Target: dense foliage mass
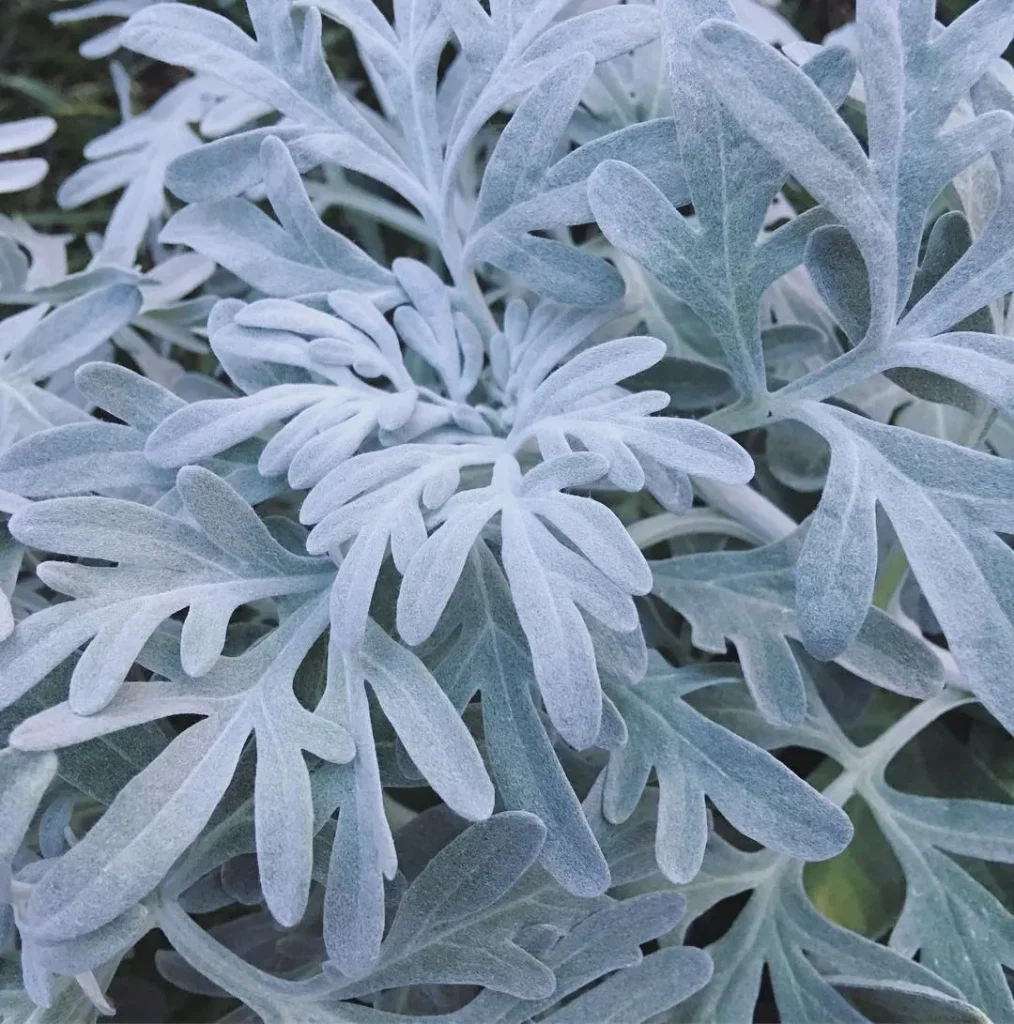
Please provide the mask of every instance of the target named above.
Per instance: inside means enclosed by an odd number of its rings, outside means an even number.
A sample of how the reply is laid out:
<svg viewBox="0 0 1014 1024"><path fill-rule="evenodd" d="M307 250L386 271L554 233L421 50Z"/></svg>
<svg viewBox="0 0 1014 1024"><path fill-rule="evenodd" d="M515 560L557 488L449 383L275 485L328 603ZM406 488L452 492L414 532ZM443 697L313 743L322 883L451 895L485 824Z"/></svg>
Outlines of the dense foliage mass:
<svg viewBox="0 0 1014 1024"><path fill-rule="evenodd" d="M0 219L0 1021L73 1022L136 1010L189 1020L167 992L192 992L233 1021L383 1024L421 1015L448 1024L612 1022L1014 1021L1014 875L1014 549L1014 74L1000 56L1014 35L1014 1L981 0L945 28L929 0L863 0L849 28L811 45L758 0L659 0L658 4L524 0L254 0L220 7L132 0L67 7L60 20L129 15L84 44L88 57L131 51L190 71L145 112L133 112L128 71L113 62L124 122L93 141L58 193L68 209L121 193L85 269L68 272L67 239ZM45 116L0 126L0 192L31 188L47 171L29 152L58 127ZM360 66L354 79L336 78L321 40L324 18L352 34ZM158 932L157 987L140 961Z"/></svg>

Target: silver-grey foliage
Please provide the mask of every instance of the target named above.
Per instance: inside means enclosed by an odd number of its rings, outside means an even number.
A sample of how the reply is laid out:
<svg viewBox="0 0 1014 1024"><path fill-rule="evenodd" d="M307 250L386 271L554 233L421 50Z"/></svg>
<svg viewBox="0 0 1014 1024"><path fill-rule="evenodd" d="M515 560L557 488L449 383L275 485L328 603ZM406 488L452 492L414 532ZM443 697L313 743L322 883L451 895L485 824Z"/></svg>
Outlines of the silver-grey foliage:
<svg viewBox="0 0 1014 1024"><path fill-rule="evenodd" d="M1014 35L1014 1L981 0L945 28L929 0L859 0L856 24L823 45L807 44L762 1L394 0L392 21L370 0L253 0L222 15L184 2L125 0L65 9L53 21L127 16L82 47L95 58L127 49L192 71L145 112L132 111L128 72L112 63L124 123L93 141L57 195L65 208L122 192L86 267L68 272L67 241L0 217L0 870L0 1021L96 1019L139 939L157 928L173 947L156 958L166 984L246 1004L228 1019L383 1024L418 1015L445 1024L752 1022L767 974L780 1021L1014 1020L1010 739L1014 724L1014 75L1000 57ZM0 126L0 154L44 142L54 123L41 117ZM47 172L44 160L0 161L0 192L29 188ZM352 34L356 66L335 74L324 18Z"/></svg>

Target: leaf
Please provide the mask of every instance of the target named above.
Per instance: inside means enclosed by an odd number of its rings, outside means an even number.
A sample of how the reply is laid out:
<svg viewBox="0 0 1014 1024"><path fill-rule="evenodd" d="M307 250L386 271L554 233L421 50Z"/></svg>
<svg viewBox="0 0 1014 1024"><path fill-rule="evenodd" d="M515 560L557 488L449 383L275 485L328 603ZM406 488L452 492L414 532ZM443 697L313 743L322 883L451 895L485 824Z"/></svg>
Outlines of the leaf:
<svg viewBox="0 0 1014 1024"><path fill-rule="evenodd" d="M558 170L567 158L550 167L585 86L595 66L590 53L580 53L550 70L518 107L502 134L485 168L464 256L471 262L488 261L520 276L541 294L557 301L580 305L611 303L621 297L624 289L619 274L605 262L558 242L530 235L529 231L580 223L591 219L582 179L553 188L551 181L554 171L561 178L565 172Z"/></svg>
<svg viewBox="0 0 1014 1024"><path fill-rule="evenodd" d="M538 467L523 478L515 458L503 455L495 467L491 486L464 492L451 499L444 508L445 523L418 548L407 567L398 600L398 629L408 642L418 644L431 635L449 599L472 546L484 525L499 512L501 517L502 557L517 614L525 635L549 715L568 741L580 749L591 745L600 731L602 704L592 638L578 608L579 603L610 629L628 633L637 626L631 595L648 591L651 578L638 550L611 512L589 499L558 493L558 489L598 479L605 469L605 460L588 453L567 455ZM571 540L577 551L567 548L548 530L549 523Z"/></svg>
<svg viewBox="0 0 1014 1024"><path fill-rule="evenodd" d="M61 425L32 435L0 454L0 486L25 497L42 498L68 496L88 491L107 492L117 488L136 487L163 493L174 485L174 475L151 467L144 455L145 435L125 425L99 422Z"/></svg>
<svg viewBox="0 0 1014 1024"><path fill-rule="evenodd" d="M259 878L265 901L272 914L282 925L290 927L297 924L305 911L311 884L313 852L313 812L309 778L300 748L287 736L286 722L274 713L269 701L262 700L262 713L258 715L255 727L257 740L257 766L254 803Z"/></svg>
<svg viewBox="0 0 1014 1024"><path fill-rule="evenodd" d="M366 972L378 955L385 927L384 878L394 878L397 868L397 854L385 812L377 754L361 666L337 647L333 629L329 638L326 688L319 710L345 726L357 748L347 785L342 789L341 809L330 853L323 916L323 936L328 955L338 969L353 977Z"/></svg>
<svg viewBox="0 0 1014 1024"><path fill-rule="evenodd" d="M228 785L249 729L243 721L209 718L179 735L160 757L128 784L86 838L66 854L35 887L25 912L25 929L42 939L56 940L81 936L120 915L154 888L177 857L198 834Z"/></svg>
<svg viewBox="0 0 1014 1024"><path fill-rule="evenodd" d="M413 158L411 163L420 169L420 178L431 184L439 179L441 159L438 119L437 76L439 55L449 40L450 28L433 3L415 3L395 9L393 27L372 4L345 0L320 0L316 5L324 13L346 26L370 61L372 75L379 88L386 114L398 124Z"/></svg>
<svg viewBox="0 0 1014 1024"><path fill-rule="evenodd" d="M376 966L369 979L345 987L346 998L425 974L447 982L470 980L525 998L544 997L554 988L552 973L511 941L509 934L468 928L470 923L483 914L493 913L499 898L513 888L538 855L546 830L534 816L520 812L506 812L470 828L436 857L407 890L381 950Z"/></svg>
<svg viewBox="0 0 1014 1024"><path fill-rule="evenodd" d="M385 955L389 957L409 947L432 932L466 919L492 906L515 885L537 858L545 837L545 829L534 816L521 812L506 812L470 828L433 860L415 880L401 900L397 914L386 939Z"/></svg>
<svg viewBox="0 0 1014 1024"><path fill-rule="evenodd" d="M289 296L325 293L335 289L364 289L373 301L388 307L398 301L401 293L391 272L381 267L344 236L325 226L314 212L292 159L284 145L269 135L261 146L261 164L266 192L280 224L273 221L247 200L235 198L191 205L178 213L167 223L160 236L163 242L185 244L225 266L253 286L269 295Z"/></svg>
<svg viewBox="0 0 1014 1024"><path fill-rule="evenodd" d="M649 955L639 964L615 974L594 988L580 995L564 1007L549 1014L545 1019L556 1024L592 1020L606 1022L638 1022L645 1021L683 1002L705 985L710 978L712 967L710 959L700 950L671 947Z"/></svg>
<svg viewBox="0 0 1014 1024"><path fill-rule="evenodd" d="M611 753L604 794L605 813L610 820L622 821L636 803L654 765L660 792L656 848L660 870L674 883L689 882L701 868L708 832L704 799L706 794L727 820L741 832L773 850L805 860L823 860L840 852L850 841L853 832L846 815L810 788L772 756L704 717L680 698L691 689L727 682L720 675L691 667L675 671L655 653L646 679L633 687L610 686L607 690L626 720L631 738L625 746Z"/></svg>
<svg viewBox="0 0 1014 1024"><path fill-rule="evenodd" d="M259 870L269 908L280 920L299 921L309 893L310 806L298 796L308 793L307 771L300 749L337 763L351 760L355 751L346 730L300 706L292 691L293 678L304 657L327 624L327 599L320 597L301 606L260 642L238 657L224 658L200 681L185 674L174 652L152 643L140 657L169 678L166 682L128 683L102 712L86 717L76 715L63 703L26 721L12 733L11 743L23 749L61 747L172 714L203 714L206 720L182 734L124 788L104 817L73 850L84 863L44 899L39 935L52 938L73 937L106 922L149 892L204 826L229 783L248 735L254 731L258 744L254 804ZM121 857L151 859L136 878L136 889L127 888L112 902L106 894L82 907L74 889L91 872L100 893L117 884L108 874L116 871ZM181 835L170 842L164 832L179 825ZM147 823L152 804L166 806Z"/></svg>
<svg viewBox="0 0 1014 1024"><path fill-rule="evenodd" d="M531 688L535 683L534 671L503 573L486 543L474 545L450 610L461 619L460 631L449 651L443 651L434 673L459 708L470 700L476 687L481 688L484 738L498 792L507 810L527 810L537 815L547 829L539 862L566 891L582 896L599 896L609 885L609 870L578 801L564 772L532 697Z"/></svg>
<svg viewBox="0 0 1014 1024"><path fill-rule="evenodd" d="M254 22L257 40L253 40L221 15L179 6L159 11L157 4L138 13L122 33L123 45L169 63L176 63L219 77L324 137L327 144L347 147L359 156L354 169L370 171L394 188L407 183L411 192L412 175L391 145L342 92L324 63L320 46L320 16L313 10L301 22L294 20L288 6L275 2L264 5L264 17Z"/></svg>
<svg viewBox="0 0 1014 1024"><path fill-rule="evenodd" d="M56 123L51 117L34 117L11 122L0 123L0 155L16 152L45 142L56 130ZM21 191L32 187L42 180L48 172L48 163L40 158L0 160L0 194L7 194Z"/></svg>
<svg viewBox="0 0 1014 1024"><path fill-rule="evenodd" d="M979 1010L967 1003L926 987L909 983L885 981L864 981L843 977L836 977L831 979L836 989L848 998L850 1002L872 1019L886 1017L891 1019L916 1021L934 1017L970 1024L984 1024L987 1019Z"/></svg>
<svg viewBox="0 0 1014 1024"><path fill-rule="evenodd" d="M818 511L809 521L797 563L796 599L801 635L809 652L820 659L829 660L844 654L860 630L873 598L874 580L870 575L855 573L855 566L876 563L877 553L876 497L862 482L863 469L859 450L840 448L832 457Z"/></svg>
<svg viewBox="0 0 1014 1024"><path fill-rule="evenodd" d="M494 793L473 740L451 703L420 660L372 623L368 627L364 645L356 656L384 712L398 733L415 764L447 803L461 816L474 820L485 818L492 813Z"/></svg>
<svg viewBox="0 0 1014 1024"><path fill-rule="evenodd" d="M750 899L725 935L706 949L716 964L714 974L708 986L679 1009L676 1019L689 1022L707 1019L726 1020L749 1020L753 1014L765 966L768 970L780 1019L800 1022L817 1019L863 1020L835 987L840 980L847 992L867 984L910 984L940 994L940 999L958 997L957 990L926 968L889 949L829 922L816 911L803 892L800 867L784 862L766 863L764 854L740 854L726 866L738 874L728 879L728 890L714 891L702 902L706 907L731 892L754 889ZM825 976L814 963L833 962L837 974ZM754 869L752 873L740 873L747 864ZM699 915L704 907L699 903L693 910Z"/></svg>
<svg viewBox="0 0 1014 1024"><path fill-rule="evenodd" d="M519 105L499 139L483 174L472 229L473 233L532 197L545 174L594 68L594 62L589 54L582 53L562 63L547 74Z"/></svg>
<svg viewBox="0 0 1014 1024"><path fill-rule="evenodd" d="M785 726L801 722L807 709L803 681L790 641L802 639L795 607L795 564L799 542L798 533L784 541L751 551L688 555L653 564L656 594L690 620L695 645L717 655L725 652L727 638L737 647L748 688L762 714L772 723ZM850 647L836 659L844 667L883 688L913 696L928 697L943 683L943 668L929 645L914 637L878 609L868 608L863 624Z"/></svg>
<svg viewBox="0 0 1014 1024"><path fill-rule="evenodd" d="M483 359L481 338L470 320L460 314L454 315L451 308L451 296L439 277L425 265L414 260L399 258L393 262L393 272L412 305L398 306L394 314L395 327L407 345L426 360L441 378L446 394L456 403L466 404L478 381Z"/></svg>
<svg viewBox="0 0 1014 1024"><path fill-rule="evenodd" d="M597 63L646 44L657 36L657 13L646 5L622 5L583 12L551 25L560 9L559 0L544 0L533 7L522 21L508 17L499 8L488 16L476 0L453 0L445 14L456 34L471 73L457 101L449 129L443 179L444 194L451 188L460 160L478 130L499 109L531 87L551 69L579 53L590 53Z"/></svg>
<svg viewBox="0 0 1014 1024"><path fill-rule="evenodd" d="M10 863L21 844L48 786L56 774L57 763L54 755L43 753L28 753L8 748L0 752L0 806L5 824L5 832L0 854L1 870L9 871ZM5 881L4 900L8 898Z"/></svg>
<svg viewBox="0 0 1014 1024"><path fill-rule="evenodd" d="M533 999L547 1007L615 965L637 962L641 955L631 943L670 928L683 910L683 900L671 893L653 893L622 902L607 900L595 904L561 894L545 874L532 867L546 833L542 824L531 814L507 811L465 831L436 856L407 890L371 976L344 984L338 993L345 999L416 979L477 982L487 989L466 1016L484 1020L513 1020L519 998L530 1011ZM566 914L583 923L564 927L571 934L556 944L544 963L518 943L523 933L553 919L562 899ZM454 907L445 902L457 891L461 903ZM609 934L608 948L600 937Z"/></svg>
<svg viewBox="0 0 1014 1024"><path fill-rule="evenodd" d="M793 63L740 28L713 20L697 32L695 48L710 83L739 124L785 166L848 230L866 261L874 320L869 326L870 340L881 343L893 329L912 289L925 211L937 194L958 172L995 147L1010 132L1011 122L1001 114L984 116L953 132L942 133L944 122L966 90L983 72L1014 31L1010 12L980 4L939 38L931 39L931 19L906 24L898 9L870 3L858 15L861 62L868 85L869 158L827 102Z"/></svg>
<svg viewBox="0 0 1014 1024"><path fill-rule="evenodd" d="M1014 653L1014 629L1010 618L1011 600L1003 579L1013 554L994 534L1011 530L1008 507L1002 498L1012 487L1010 462L896 427L889 427L826 405L801 404L797 417L822 434L832 447L830 480L813 522L834 538L844 553L840 565L829 564L816 543L808 552L805 541L800 563L801 599L823 595L817 608L826 616L856 622L855 606L871 591L877 563L868 541L856 541L857 522L835 518L838 508L861 509L867 522L873 500L879 502L893 524L913 571L937 617L966 684L1003 723L1014 720L1000 653L1009 646ZM850 584L834 597L827 585L848 576ZM844 460L854 468L847 473L834 468ZM814 609L804 613L814 619Z"/></svg>
<svg viewBox="0 0 1014 1024"><path fill-rule="evenodd" d="M291 554L272 539L258 517L226 482L195 466L181 472L181 497L199 526L191 526L164 513L120 499L87 497L59 498L29 506L13 520L13 529L27 544L64 553L118 562L116 569L51 562L41 572L76 599L40 611L19 623L12 635L0 646L0 662L5 674L4 703L12 702L85 642L88 646L72 673L70 703L79 714L94 713L109 704L144 644L158 626L181 608L192 608L180 642L182 663L190 675L202 675L212 669L224 645L226 627L234 609L252 600L318 591L331 580L324 562ZM218 517L225 508L233 522L227 531Z"/></svg>
<svg viewBox="0 0 1014 1024"><path fill-rule="evenodd" d="M908 957L920 951L920 961L959 988L965 998L994 1019L1011 1013L1012 998L1003 967L1014 955L1014 918L1000 902L947 854L1011 862L1014 855L1009 836L1012 807L980 800L949 800L915 796L895 790L880 778L865 792L870 808L903 867L906 879L905 904L891 934L890 946Z"/></svg>
<svg viewBox="0 0 1014 1024"><path fill-rule="evenodd" d="M777 230L760 244L756 243L772 200L786 176L783 163L767 154L713 99L686 45L700 19L698 10L669 3L663 22L677 135L697 226L693 228L676 209L677 205L641 173L626 164L609 159L594 171L589 183L589 199L597 220L611 242L634 258L660 282L689 304L717 336L727 367L741 395L749 398L767 392L757 310L763 290L787 269L776 256L783 240ZM847 52L827 50L804 68L828 95L831 107L841 102L854 70ZM816 210L782 229L785 236L817 227L828 215Z"/></svg>
<svg viewBox="0 0 1014 1024"><path fill-rule="evenodd" d="M334 585L335 628L342 649L353 650L361 641L376 581L389 544L397 534L406 534L407 555L413 554L425 531L423 511L443 506L457 487L462 467L487 464L491 455L485 446L420 444L360 454L329 472L304 502L300 515L305 522L318 522L307 539L307 550L324 552L351 539Z"/></svg>
<svg viewBox="0 0 1014 1024"><path fill-rule="evenodd" d="M141 726L63 749L58 766L59 777L87 796L103 804L110 804L117 793L139 771L152 761L167 746L166 736L156 727ZM36 714L60 703L66 698L70 673L69 667L61 667L0 714L0 733L9 741L9 733Z"/></svg>
<svg viewBox="0 0 1014 1024"><path fill-rule="evenodd" d="M685 511L677 502L688 472L729 483L743 483L753 475L752 460L732 440L698 421L649 415L668 405L668 395L653 390L585 406L583 402L603 389L656 364L665 352L658 339L633 337L605 343L587 349L541 380L530 374L520 398L508 442L516 448L533 438L546 459L571 452L571 437L608 460L607 480L624 490L638 490L646 486L665 507L673 506L672 511Z"/></svg>
<svg viewBox="0 0 1014 1024"><path fill-rule="evenodd" d="M441 897L455 888L458 875L447 869L472 850L485 860L497 851L484 849L485 841L496 838L504 867L492 894L484 888L481 877L474 878L472 908L494 896L494 902L478 912L431 929L402 955L393 953L384 970L353 981L336 975L328 968L326 985L307 991L300 982L276 978L265 986L266 975L202 931L174 903L165 910L166 930L181 956L218 984L241 997L267 1019L281 1019L297 1005L301 1019L324 1022L340 1014L368 1024L381 1024L391 1014L353 1001L356 992L374 993L396 978L415 977L431 979L493 975L505 981L542 985L548 994L535 1000L488 988L446 1018L454 1024L520 1024L534 1013L544 1013L612 971L630 969L643 962L639 946L671 930L683 911L684 901L675 893L651 893L624 899L579 900L561 893L539 869L530 867L514 886L496 896L496 889L536 855L541 828L531 815L507 813L464 831L435 855L413 884L413 921L434 922L444 912ZM616 876L625 878L624 863L642 851L642 821L613 829L603 825L601 836ZM706 968L702 954L689 950L687 955L666 954L629 978L632 987L644 973L653 978L662 965L678 963L687 967L688 977L667 990L668 1001L697 984ZM602 994L612 1001L623 983L617 980ZM645 1006L664 998L656 987Z"/></svg>
<svg viewBox="0 0 1014 1024"><path fill-rule="evenodd" d="M3 364L4 376L15 376L38 381L88 355L131 319L140 309L141 297L137 288L123 283L87 293L59 307L37 324L9 353Z"/></svg>
<svg viewBox="0 0 1014 1024"><path fill-rule="evenodd" d="M97 362L84 364L75 374L75 382L83 394L123 422L146 434L165 418L185 405L183 400L152 381L115 364Z"/></svg>
<svg viewBox="0 0 1014 1024"><path fill-rule="evenodd" d="M94 978L90 984L87 979L90 973L112 961L117 961L139 941L144 934L154 926L154 917L149 906L138 906L88 936L59 942L35 941L26 935L22 949L22 968L26 975L37 972L47 975L73 976L97 1006L108 1013L113 1008L102 995L101 989Z"/></svg>
<svg viewBox="0 0 1014 1024"><path fill-rule="evenodd" d="M62 208L72 210L112 192L124 189L109 218L102 243L101 257L128 266L134 262L149 230L161 224L166 206L164 184L167 167L178 156L198 147L201 142L189 125L198 120L210 101L210 80L197 78L184 81L169 89L143 114L132 116L128 107L120 125L91 140L85 148L85 155L90 162L63 180L57 192L57 201Z"/></svg>

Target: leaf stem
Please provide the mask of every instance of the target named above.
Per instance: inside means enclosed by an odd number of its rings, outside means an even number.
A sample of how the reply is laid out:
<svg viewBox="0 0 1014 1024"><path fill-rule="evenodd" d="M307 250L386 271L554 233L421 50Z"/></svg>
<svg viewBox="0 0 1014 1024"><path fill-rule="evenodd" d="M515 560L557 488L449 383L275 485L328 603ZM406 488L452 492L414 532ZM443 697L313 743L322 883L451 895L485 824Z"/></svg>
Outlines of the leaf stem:
<svg viewBox="0 0 1014 1024"><path fill-rule="evenodd" d="M932 722L954 708L973 701L972 695L955 687L947 686L939 693L919 703L894 723L873 742L855 751L855 760L822 792L825 797L841 807L854 795L862 790L869 780L883 771L896 754Z"/></svg>
<svg viewBox="0 0 1014 1024"><path fill-rule="evenodd" d="M439 235L439 246L441 254L452 278L456 295L463 308L469 313L485 340L489 340L499 329L486 301L474 272L465 262L462 241L455 228L449 223L444 223Z"/></svg>
<svg viewBox="0 0 1014 1024"><path fill-rule="evenodd" d="M693 484L698 496L713 508L724 513L744 526L764 542L770 542L782 539L797 530L797 523L776 505L757 491L747 485L728 485L700 477L693 477Z"/></svg>
<svg viewBox="0 0 1014 1024"><path fill-rule="evenodd" d="M722 515L715 514L712 510L700 508L681 516L665 512L631 523L627 530L639 548L643 550L664 541L689 534L714 533L738 538L748 543L763 544L765 539L749 526Z"/></svg>
<svg viewBox="0 0 1014 1024"><path fill-rule="evenodd" d="M741 399L702 418L703 423L731 435L761 426L771 417L767 399L771 396L765 395L765 401L761 403L753 399Z"/></svg>

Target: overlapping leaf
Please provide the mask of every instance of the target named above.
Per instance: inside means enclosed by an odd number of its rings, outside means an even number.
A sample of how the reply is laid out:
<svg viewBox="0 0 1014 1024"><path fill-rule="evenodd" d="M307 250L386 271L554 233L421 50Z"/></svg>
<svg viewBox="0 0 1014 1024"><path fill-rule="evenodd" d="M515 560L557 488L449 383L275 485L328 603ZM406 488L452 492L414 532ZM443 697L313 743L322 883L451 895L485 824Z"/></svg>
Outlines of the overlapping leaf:
<svg viewBox="0 0 1014 1024"><path fill-rule="evenodd" d="M207 203L194 203L177 213L166 225L160 236L165 243L185 244L221 264L262 293L283 297L319 294L346 287L363 291L371 300L390 307L401 295L392 273L378 264L345 236L325 225L314 211L292 158L282 143L268 136L259 147L259 166L265 190L278 221L274 221L247 199L229 198ZM214 16L187 8L193 13Z"/></svg>
<svg viewBox="0 0 1014 1024"><path fill-rule="evenodd" d="M930 970L874 942L833 924L816 910L803 890L800 868L762 853L750 854L735 850L718 840L702 871L723 882L721 889L714 885L711 896L694 907L698 913L716 897L753 889L753 894L727 933L707 949L717 965L710 983L675 1013L676 1019L688 1022L703 1020L750 1021L754 1014L763 972L767 967L780 1019L798 1024L816 1019L861 1022L869 1019L846 999L869 985L895 991L902 1002L913 991L924 998L932 1016L947 1014L947 1019L975 1020L975 1010L960 999L959 991ZM820 969L824 963L834 965L832 973Z"/></svg>
<svg viewBox="0 0 1014 1024"><path fill-rule="evenodd" d="M71 745L171 714L201 714L205 719L181 734L123 789L96 827L42 879L27 906L25 928L47 939L75 938L104 925L148 893L204 827L230 782L247 738L253 731L257 744L255 803L257 844L262 883L269 907L283 923L296 923L305 909L312 864L312 814L309 781L301 750L305 749L326 760L342 762L353 758L354 745L343 728L301 707L292 691L293 676L311 646L327 626L327 601L319 595L299 607L274 631L244 654L222 660L201 679L189 676L163 641L141 657L167 682L129 683L97 714L78 716L68 704L59 704L27 720L12 735L10 742L21 749L48 749ZM120 879L129 863L129 886Z"/></svg>
<svg viewBox="0 0 1014 1024"><path fill-rule="evenodd" d="M100 710L111 701L151 633L164 621L184 608L191 609L180 638L181 663L190 674L202 675L212 669L221 653L229 620L238 606L263 598L312 593L328 586L332 577L326 562L293 554L278 543L238 493L211 472L194 467L183 471L178 481L181 498L195 526L160 511L120 499L89 497L54 499L27 507L13 521L12 531L24 542L46 550L118 563L113 568L52 561L39 570L50 586L75 598L39 612L21 622L0 648L4 704L12 702L83 644L88 644L72 673L70 704L82 715Z"/></svg>
<svg viewBox="0 0 1014 1024"><path fill-rule="evenodd" d="M375 970L359 979L316 977L304 983L271 981L222 947L212 958L211 941L175 907L164 922L174 944L184 956L228 990L241 995L269 1019L289 1013L306 1020L325 1020L342 1013L364 1022L390 1020L390 1013L348 1001L358 995L360 1002L398 978L419 978L434 983L460 978L480 981L484 989L473 1001L443 1018L460 1023L487 1021L516 1024L553 1008L567 1021L573 1013L621 1014L624 1020L641 1021L680 1002L703 985L710 971L706 956L696 950L671 949L643 958L638 946L672 928L682 913L683 900L675 893L655 893L617 901L607 897L589 901L565 895L534 863L545 836L544 826L531 814L507 811L464 831L430 860L401 897ZM641 871L623 869L623 860L642 840L629 826L611 830L606 826L601 838L618 878L637 879ZM567 997L616 970L605 983L588 990L578 1001L559 1006Z"/></svg>
<svg viewBox="0 0 1014 1024"><path fill-rule="evenodd" d="M614 686L607 689L627 723L630 738L624 746L611 753L604 791L604 810L611 821L622 821L632 811L654 766L659 788L659 813L656 851L661 872L676 883L691 881L701 868L709 831L705 803L705 794L733 826L770 849L805 860L823 860L840 852L851 839L851 826L843 812L820 796L772 756L704 717L681 699L684 695L702 688L727 683L732 673L720 666L674 670L655 653L646 679L635 686Z"/></svg>
<svg viewBox="0 0 1014 1024"><path fill-rule="evenodd" d="M663 4L663 39L667 54L676 130L687 183L687 198L668 196L634 168L610 159L594 172L589 188L594 215L611 242L632 257L702 316L719 341L728 370L741 394L750 399L767 392L758 314L761 295L770 284L800 261L808 233L828 220L828 213L818 208L793 220L757 243L769 207L787 173L777 154L773 159L717 101L688 48L694 30L705 17L734 17L730 4ZM855 71L848 53L828 49L806 67L815 92L826 94L831 108L842 101ZM693 203L696 229L676 209L687 201Z"/></svg>
<svg viewBox="0 0 1014 1024"><path fill-rule="evenodd" d="M687 555L652 564L655 577L654 592L686 617L692 625L695 645L710 653L723 654L730 639L738 652L746 683L764 717L775 724L788 725L800 723L806 712L805 683L790 642L802 638L795 606L795 580L793 570L801 540L797 534L783 541L750 551ZM879 609L866 605L867 613L855 640L837 659L841 665L883 687L907 695L925 697L939 689L944 680L943 667L928 643L914 637Z"/></svg>
<svg viewBox="0 0 1014 1024"><path fill-rule="evenodd" d="M1010 834L1011 807L979 800L952 800L916 796L893 789L881 777L863 791L874 815L900 862L906 877L906 902L891 934L890 946L907 957L919 952L921 962L957 987L968 1001L996 1020L1011 1014L1012 998L1004 968L1014 956L1014 919L999 899L949 855L1011 863Z"/></svg>
<svg viewBox="0 0 1014 1024"><path fill-rule="evenodd" d="M875 504L879 503L889 517L916 576L941 625L967 685L1002 722L1011 727L1014 707L1004 666L1005 650L1014 651L1010 570L1014 553L996 534L1011 532L1014 488L1014 463L896 427L889 427L833 407L808 403L801 405L797 416L822 434L831 445L831 464L822 502L810 523L801 553L800 606L808 643L820 654L833 655L846 643L872 596L876 566ZM828 634L826 624L836 618L840 624Z"/></svg>
<svg viewBox="0 0 1014 1024"><path fill-rule="evenodd" d="M873 317L867 329L871 344L883 343L892 330L912 288L926 208L951 178L1010 135L1011 121L1003 112L988 113L946 133L943 124L966 90L982 76L1014 32L1014 18L1002 3L979 3L937 36L933 32L932 4L863 3L857 18L861 67L866 83L868 156L815 84L788 60L744 30L725 22L709 21L698 30L694 46L710 83L739 125L777 159L847 228L867 263Z"/></svg>

